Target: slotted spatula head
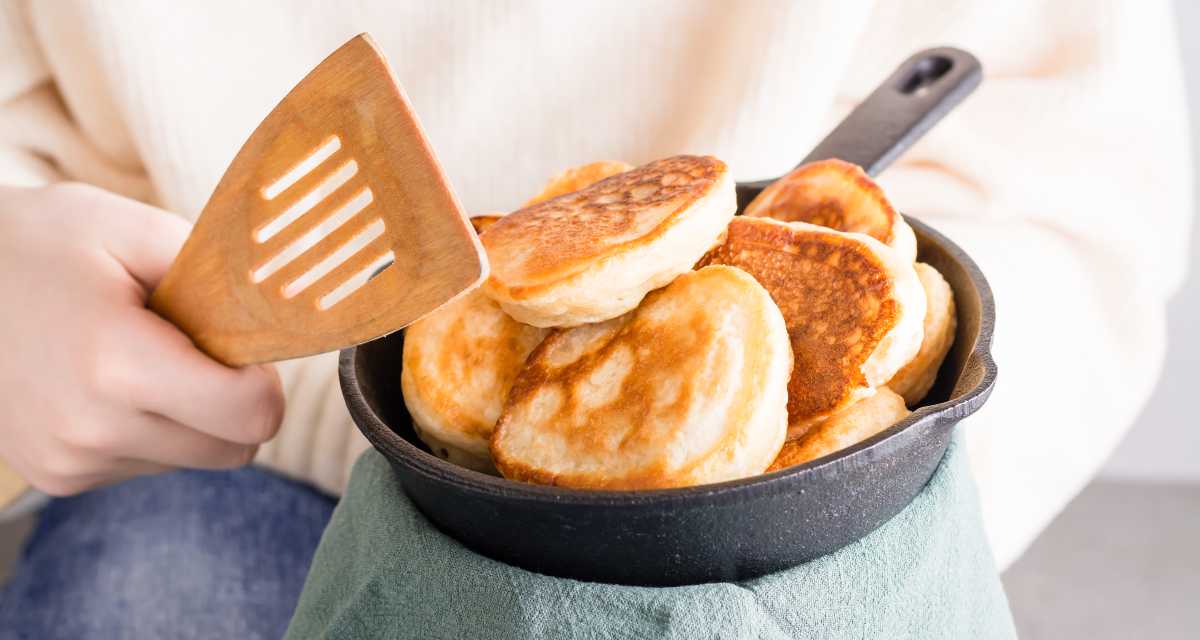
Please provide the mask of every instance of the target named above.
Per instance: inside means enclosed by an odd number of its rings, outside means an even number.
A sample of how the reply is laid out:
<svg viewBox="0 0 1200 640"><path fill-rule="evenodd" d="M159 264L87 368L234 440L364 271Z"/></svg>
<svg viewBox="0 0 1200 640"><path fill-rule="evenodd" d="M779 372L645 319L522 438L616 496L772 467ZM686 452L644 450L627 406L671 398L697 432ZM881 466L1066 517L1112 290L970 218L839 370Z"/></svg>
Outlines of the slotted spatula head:
<svg viewBox="0 0 1200 640"><path fill-rule="evenodd" d="M200 349L226 364L237 365L280 360L345 348L397 330L479 284L487 275L486 256L436 160L411 107L374 43L363 33L342 46L303 79L253 132L221 179L179 255L151 299L150 307L188 334Z"/></svg>

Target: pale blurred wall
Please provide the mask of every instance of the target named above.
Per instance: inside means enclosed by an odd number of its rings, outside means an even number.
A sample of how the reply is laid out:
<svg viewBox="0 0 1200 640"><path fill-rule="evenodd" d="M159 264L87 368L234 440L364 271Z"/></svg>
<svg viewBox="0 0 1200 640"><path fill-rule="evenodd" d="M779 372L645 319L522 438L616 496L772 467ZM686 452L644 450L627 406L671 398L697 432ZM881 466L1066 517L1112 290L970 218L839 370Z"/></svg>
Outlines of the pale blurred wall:
<svg viewBox="0 0 1200 640"><path fill-rule="evenodd" d="M1168 352L1162 379L1154 395L1136 425L1118 449L1104 471L1104 476L1156 481L1182 481L1200 483L1200 219L1193 227L1190 278L1170 304ZM1191 136L1197 159L1200 160L1200 3L1193 0L1174 0L1184 62L1192 124ZM1200 202L1200 176L1198 176L1198 198Z"/></svg>

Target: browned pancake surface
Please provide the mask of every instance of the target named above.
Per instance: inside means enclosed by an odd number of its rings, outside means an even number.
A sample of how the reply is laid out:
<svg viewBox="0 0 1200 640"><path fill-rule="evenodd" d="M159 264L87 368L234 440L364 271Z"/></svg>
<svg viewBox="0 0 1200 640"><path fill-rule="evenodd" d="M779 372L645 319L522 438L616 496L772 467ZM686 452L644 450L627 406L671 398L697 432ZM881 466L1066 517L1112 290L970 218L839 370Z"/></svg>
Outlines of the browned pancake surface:
<svg viewBox="0 0 1200 640"><path fill-rule="evenodd" d="M902 397L883 386L874 395L859 401L813 426L801 439L787 442L769 468L769 472L805 463L830 454L866 439L890 427L909 415Z"/></svg>
<svg viewBox="0 0 1200 640"><path fill-rule="evenodd" d="M790 336L794 365L788 389L789 438L796 436L810 422L842 408L854 399L856 391L867 386L861 367L898 320L900 308L891 296L892 282L884 266L868 247L850 238L816 230L801 229L761 219L738 217L730 223L726 240L703 258L699 265L720 264L736 266L750 273L766 288L782 312Z"/></svg>
<svg viewBox="0 0 1200 640"><path fill-rule="evenodd" d="M609 161L599 161L565 170L550 180L540 193L526 202L524 206L529 206L555 197L580 190L589 186L598 181L623 172L629 171L633 166L623 162Z"/></svg>
<svg viewBox="0 0 1200 640"><path fill-rule="evenodd" d="M576 274L600 260L658 237L676 217L710 192L727 170L723 162L710 156L676 156L652 162L594 183L584 189L546 200L509 214L491 226L481 239L488 253L492 271L489 285L517 297Z"/></svg>
<svg viewBox="0 0 1200 640"><path fill-rule="evenodd" d="M407 329L404 353L404 374L409 377L426 411L437 416L443 428L485 439L490 436L502 401L527 356L546 334L545 330L523 325L511 319L494 302L478 291L472 291L433 314L416 322Z"/></svg>
<svg viewBox="0 0 1200 640"><path fill-rule="evenodd" d="M864 233L890 245L893 239L893 227L897 214L879 186L857 165L837 159L831 159L804 164L770 185L746 208L744 215L754 217L768 217L787 222L806 222L842 231Z"/></svg>
<svg viewBox="0 0 1200 640"><path fill-rule="evenodd" d="M750 277L734 269L715 267L685 274L667 287L651 292L636 310L605 322L552 331L526 361L507 398L492 441L492 454L504 477L537 483L592 488L639 489L693 484L707 473L730 473L700 469L702 465L728 466L751 465L739 475L759 473L774 457L782 440L784 392L788 361L785 333L770 299ZM775 447L754 467L754 460L742 460L749 439L775 439Z"/></svg>

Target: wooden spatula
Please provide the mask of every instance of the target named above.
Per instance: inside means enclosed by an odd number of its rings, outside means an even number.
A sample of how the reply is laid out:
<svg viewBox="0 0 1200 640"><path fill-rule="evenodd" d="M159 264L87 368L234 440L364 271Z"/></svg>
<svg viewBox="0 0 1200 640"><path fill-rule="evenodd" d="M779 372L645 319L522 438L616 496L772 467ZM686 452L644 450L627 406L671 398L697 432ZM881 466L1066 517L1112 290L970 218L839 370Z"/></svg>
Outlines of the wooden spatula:
<svg viewBox="0 0 1200 640"><path fill-rule="evenodd" d="M303 79L251 134L218 185L176 261L150 300L150 307L188 334L201 350L230 365L275 361L334 350L367 341L405 326L481 282L487 275L486 256L439 166L409 104L378 50L364 33L342 46Z"/></svg>
<svg viewBox="0 0 1200 640"><path fill-rule="evenodd" d="M486 256L432 152L409 103L371 39L363 33L342 46L305 77L252 133L218 184L176 260L150 299L150 307L189 335L199 348L221 362L234 366L293 358L344 348L396 331L479 284L488 275ZM25 489L0 472L0 507Z"/></svg>

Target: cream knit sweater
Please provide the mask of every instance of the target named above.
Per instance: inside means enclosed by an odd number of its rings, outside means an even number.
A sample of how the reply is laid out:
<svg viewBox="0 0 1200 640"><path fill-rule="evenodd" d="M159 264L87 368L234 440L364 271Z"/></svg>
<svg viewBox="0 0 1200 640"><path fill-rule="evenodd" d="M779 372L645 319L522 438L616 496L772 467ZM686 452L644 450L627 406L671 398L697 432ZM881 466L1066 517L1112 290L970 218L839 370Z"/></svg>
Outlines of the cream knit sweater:
<svg viewBox="0 0 1200 640"><path fill-rule="evenodd" d="M711 2L594 3L572 2L177 2L0 0L0 183L35 185L61 180L85 181L194 218L245 137L286 91L325 55L357 32L368 31L387 53L467 209L480 212L513 208L561 168L598 159L644 161L679 152L713 153L727 161L739 180L775 176L790 168L859 99L911 52L941 43L966 48L981 57L988 75L980 90L885 175L882 181L895 205L950 235L980 262L996 293L999 317L995 348L1002 375L990 405L965 424L987 524L1001 567L1007 565L1098 468L1148 398L1164 354L1164 305L1183 277L1190 212L1190 170L1175 36L1167 2L1095 2L1090 0ZM363 442L351 424L337 388L334 355L283 364L289 407L281 435L260 453L261 462L338 492Z"/></svg>

